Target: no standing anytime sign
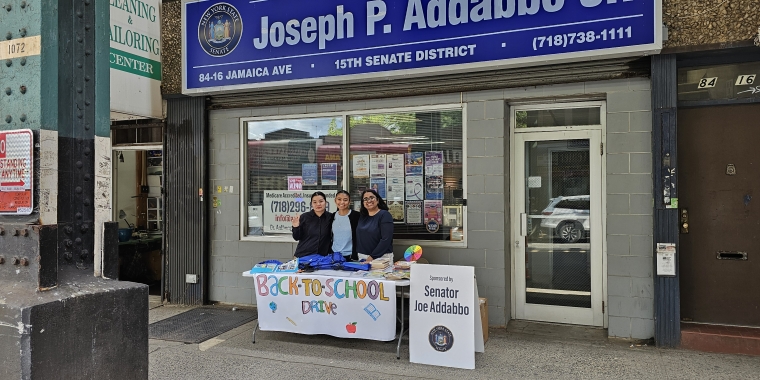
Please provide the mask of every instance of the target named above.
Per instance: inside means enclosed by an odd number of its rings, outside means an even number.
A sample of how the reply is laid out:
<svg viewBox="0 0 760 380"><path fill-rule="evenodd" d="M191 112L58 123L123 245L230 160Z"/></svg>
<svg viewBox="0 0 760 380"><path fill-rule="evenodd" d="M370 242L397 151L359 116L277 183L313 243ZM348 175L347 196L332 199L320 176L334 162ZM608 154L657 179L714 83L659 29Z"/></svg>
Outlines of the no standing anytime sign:
<svg viewBox="0 0 760 380"><path fill-rule="evenodd" d="M33 181L32 177L33 169L33 134L30 129L0 132L0 214L23 215L31 214L33 207Z"/></svg>

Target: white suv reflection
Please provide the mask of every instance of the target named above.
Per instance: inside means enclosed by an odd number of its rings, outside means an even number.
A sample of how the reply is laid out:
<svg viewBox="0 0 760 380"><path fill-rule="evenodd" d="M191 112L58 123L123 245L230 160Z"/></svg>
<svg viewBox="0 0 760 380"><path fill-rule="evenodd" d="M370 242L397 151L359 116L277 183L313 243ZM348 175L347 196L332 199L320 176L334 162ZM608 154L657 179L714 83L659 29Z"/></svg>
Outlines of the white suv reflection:
<svg viewBox="0 0 760 380"><path fill-rule="evenodd" d="M542 212L542 216L541 227L552 232L553 237L564 243L576 243L582 239L587 238L589 233L590 195L580 195L578 196L560 196L552 199L547 207Z"/></svg>

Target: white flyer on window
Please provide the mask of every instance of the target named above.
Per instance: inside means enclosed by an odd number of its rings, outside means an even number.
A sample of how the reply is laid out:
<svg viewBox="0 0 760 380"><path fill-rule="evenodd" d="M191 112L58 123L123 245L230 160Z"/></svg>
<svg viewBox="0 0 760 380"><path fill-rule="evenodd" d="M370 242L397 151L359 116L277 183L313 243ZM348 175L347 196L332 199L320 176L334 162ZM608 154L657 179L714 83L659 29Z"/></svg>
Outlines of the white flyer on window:
<svg viewBox="0 0 760 380"><path fill-rule="evenodd" d="M425 153L425 175L430 176L443 176L443 151L429 151Z"/></svg>
<svg viewBox="0 0 760 380"><path fill-rule="evenodd" d="M353 178L369 178L369 155L353 155Z"/></svg>
<svg viewBox="0 0 760 380"><path fill-rule="evenodd" d="M405 196L405 185L403 176L398 178L388 178L387 183L386 200L391 201L403 201Z"/></svg>
<svg viewBox="0 0 760 380"><path fill-rule="evenodd" d="M389 211L393 219L394 223L400 224L404 224L404 201L387 201Z"/></svg>
<svg viewBox="0 0 760 380"><path fill-rule="evenodd" d="M407 176L405 180L405 187L406 199L407 201L414 200L424 200L424 193L423 176Z"/></svg>
<svg viewBox="0 0 760 380"><path fill-rule="evenodd" d="M405 173L404 164L405 166L404 154L389 154L386 158L387 166L386 170L388 178L393 177L403 178Z"/></svg>
<svg viewBox="0 0 760 380"><path fill-rule="evenodd" d="M423 222L422 218L423 216L423 201L408 201L404 203L405 208L405 212L406 224L411 225L421 225Z"/></svg>
<svg viewBox="0 0 760 380"><path fill-rule="evenodd" d="M375 178L382 177L386 176L386 154L374 154L370 156L370 176Z"/></svg>

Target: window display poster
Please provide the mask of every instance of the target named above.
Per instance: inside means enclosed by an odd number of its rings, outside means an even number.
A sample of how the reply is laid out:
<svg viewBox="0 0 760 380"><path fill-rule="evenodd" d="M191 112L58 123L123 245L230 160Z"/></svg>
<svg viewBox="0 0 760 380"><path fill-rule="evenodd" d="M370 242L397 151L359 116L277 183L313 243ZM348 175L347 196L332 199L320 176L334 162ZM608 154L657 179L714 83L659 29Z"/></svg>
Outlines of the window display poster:
<svg viewBox="0 0 760 380"><path fill-rule="evenodd" d="M370 185L372 190L374 190L379 194L381 198L386 199L387 199L386 194L386 179L384 178L371 178L370 181Z"/></svg>
<svg viewBox="0 0 760 380"><path fill-rule="evenodd" d="M404 224L404 201L388 201L387 203L389 208L389 212L393 218L393 222L399 224Z"/></svg>
<svg viewBox="0 0 760 380"><path fill-rule="evenodd" d="M310 163L308 164L302 164L302 181L304 186L318 186L318 164L314 163Z"/></svg>
<svg viewBox="0 0 760 380"><path fill-rule="evenodd" d="M291 234L292 219L298 217L302 214L311 210L310 195L310 191L267 190L264 190L263 209L263 227L265 232L270 233L278 233ZM337 190L322 190L326 196L326 212L333 212L337 210L334 200Z"/></svg>
<svg viewBox="0 0 760 380"><path fill-rule="evenodd" d="M442 200L444 192L443 191L443 183L442 176L426 176L426 192L425 199L432 200Z"/></svg>
<svg viewBox="0 0 760 380"><path fill-rule="evenodd" d="M398 178L387 178L387 186L386 199L390 201L393 200L399 201L403 201L405 196L405 188L404 177Z"/></svg>
<svg viewBox="0 0 760 380"><path fill-rule="evenodd" d="M424 203L424 223L428 231L432 233L437 232L442 224L442 201L436 200L425 200Z"/></svg>
<svg viewBox="0 0 760 380"><path fill-rule="evenodd" d="M335 186L337 185L337 163L321 163L322 177L322 185Z"/></svg>
<svg viewBox="0 0 760 380"><path fill-rule="evenodd" d="M405 187L406 199L407 201L414 200L423 200L424 195L423 180L423 176L419 175L414 176L407 176L405 180Z"/></svg>
<svg viewBox="0 0 760 380"><path fill-rule="evenodd" d="M406 158L405 173L407 176L414 175L423 175L423 163L424 159L423 152L412 152L410 153L406 153Z"/></svg>
<svg viewBox="0 0 760 380"><path fill-rule="evenodd" d="M287 178L288 186L288 190L294 191L303 190L303 180L301 176L288 176Z"/></svg>
<svg viewBox="0 0 760 380"><path fill-rule="evenodd" d="M431 176L443 176L443 151L429 151L425 153L425 171L426 175Z"/></svg>
<svg viewBox="0 0 760 380"><path fill-rule="evenodd" d="M369 178L369 155L353 155L353 178Z"/></svg>
<svg viewBox="0 0 760 380"><path fill-rule="evenodd" d="M404 154L390 154L386 156L387 167L386 170L386 176L390 178L391 177L404 177Z"/></svg>
<svg viewBox="0 0 760 380"><path fill-rule="evenodd" d="M386 177L386 154L374 154L370 156L370 176L373 178Z"/></svg>
<svg viewBox="0 0 760 380"><path fill-rule="evenodd" d="M411 225L422 225L423 207L423 201L406 201L405 204L405 208L406 224Z"/></svg>

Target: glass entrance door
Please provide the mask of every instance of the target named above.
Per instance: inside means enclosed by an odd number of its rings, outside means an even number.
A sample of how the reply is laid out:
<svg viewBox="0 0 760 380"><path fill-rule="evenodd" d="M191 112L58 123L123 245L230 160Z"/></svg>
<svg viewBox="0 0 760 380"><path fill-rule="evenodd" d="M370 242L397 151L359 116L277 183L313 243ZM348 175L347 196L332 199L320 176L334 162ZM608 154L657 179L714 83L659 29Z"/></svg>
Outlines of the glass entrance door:
<svg viewBox="0 0 760 380"><path fill-rule="evenodd" d="M601 132L597 130L515 133L515 160L514 239L516 291L516 315L518 319L601 326L603 325L602 304L602 266L603 262L601 207Z"/></svg>

